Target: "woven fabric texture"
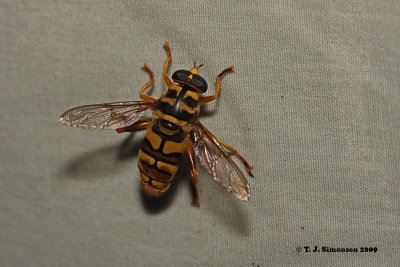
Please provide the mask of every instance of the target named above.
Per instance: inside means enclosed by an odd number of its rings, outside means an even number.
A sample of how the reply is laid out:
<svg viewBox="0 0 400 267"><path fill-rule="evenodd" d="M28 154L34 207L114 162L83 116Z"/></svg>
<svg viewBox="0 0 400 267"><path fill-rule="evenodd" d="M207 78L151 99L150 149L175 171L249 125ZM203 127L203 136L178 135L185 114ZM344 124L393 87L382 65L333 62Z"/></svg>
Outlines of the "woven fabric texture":
<svg viewBox="0 0 400 267"><path fill-rule="evenodd" d="M399 266L400 185L400 103L400 2L363 0L239 1L101 1L1 0L0 5L0 253L0 266L318 266ZM205 108L200 121L220 138L233 146L254 165L255 178L248 177L252 192L251 202L243 203L218 185L204 170L200 171L199 183L201 208L192 208L190 187L187 181L188 171L182 168L168 196L159 200L147 200L141 192L136 163L144 132L119 135L112 131L93 131L69 128L56 122L63 111L78 105L138 99L138 92L149 77L140 69L144 63L150 64L156 75L156 85L151 95L158 97L164 88L161 73L166 54L161 46L168 40L174 57L170 71L192 68L194 61L204 64L200 72L209 82L209 94L213 93L215 75L233 63L237 71L223 78L220 99ZM356 253L326 252L306 253L304 247L359 248ZM378 252L360 252L360 247L376 247Z"/></svg>

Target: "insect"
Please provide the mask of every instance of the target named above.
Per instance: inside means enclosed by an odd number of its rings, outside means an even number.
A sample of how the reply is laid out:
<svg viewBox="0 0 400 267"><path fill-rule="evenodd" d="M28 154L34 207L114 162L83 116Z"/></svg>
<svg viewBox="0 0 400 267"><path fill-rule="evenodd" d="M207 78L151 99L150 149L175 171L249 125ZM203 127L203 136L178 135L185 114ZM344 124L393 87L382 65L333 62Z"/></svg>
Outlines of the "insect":
<svg viewBox="0 0 400 267"><path fill-rule="evenodd" d="M216 76L215 94L210 96L202 96L207 90L207 83L199 74L199 69L202 65L195 65L189 70L178 70L173 73L172 80L167 73L172 57L168 41L163 46L167 54L162 73L167 89L158 100L146 94L146 90L152 87L155 81L153 72L146 63L143 68L148 74L150 79L141 89L139 95L142 101L130 101L88 105L73 108L63 113L58 121L68 126L89 129L114 129L119 133L147 130L143 144L139 152L138 166L142 188L145 194L151 197L161 197L168 191L178 169L180 158L185 155L190 168L190 180L193 196L192 205L199 206L199 198L196 183L198 179L198 171L195 158L198 157L201 165L210 173L215 180L241 200L247 201L250 196L250 188L244 175L228 154L228 150L241 161L251 177L253 168L234 148L223 142L208 130L198 119L201 106L217 99L221 86L221 77L235 69L232 65ZM152 111L152 118L139 120L148 109Z"/></svg>

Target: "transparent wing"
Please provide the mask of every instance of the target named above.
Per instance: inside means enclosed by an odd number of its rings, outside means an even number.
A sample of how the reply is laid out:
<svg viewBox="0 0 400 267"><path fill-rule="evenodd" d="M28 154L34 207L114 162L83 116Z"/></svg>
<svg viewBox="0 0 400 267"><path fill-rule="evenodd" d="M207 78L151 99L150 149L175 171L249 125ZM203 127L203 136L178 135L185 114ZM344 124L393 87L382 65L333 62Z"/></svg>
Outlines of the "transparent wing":
<svg viewBox="0 0 400 267"><path fill-rule="evenodd" d="M141 101L127 101L125 102L119 102L99 104L88 105L76 107L66 111L60 116L59 122L67 126L76 127L87 129L115 129L131 125L137 121L143 115L145 110L154 108L154 105Z"/></svg>
<svg viewBox="0 0 400 267"><path fill-rule="evenodd" d="M198 157L202 166L213 176L214 180L219 183L238 198L245 201L248 201L250 196L250 189L247 181L244 175L218 142L205 128L200 122L194 124L194 127L191 136L194 146L196 156Z"/></svg>

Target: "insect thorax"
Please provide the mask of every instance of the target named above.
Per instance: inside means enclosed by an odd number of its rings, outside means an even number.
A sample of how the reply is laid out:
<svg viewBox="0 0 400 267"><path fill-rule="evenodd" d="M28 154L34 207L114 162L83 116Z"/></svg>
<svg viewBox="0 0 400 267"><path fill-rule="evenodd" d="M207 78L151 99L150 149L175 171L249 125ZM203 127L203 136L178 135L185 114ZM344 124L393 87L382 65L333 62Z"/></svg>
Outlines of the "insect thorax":
<svg viewBox="0 0 400 267"><path fill-rule="evenodd" d="M200 110L200 105L197 103L200 97L199 93L187 86L181 86L177 84L172 84L168 89L166 93L160 98L159 103L159 109L162 114L167 115L170 119L166 120L170 122L164 122L167 128L171 128L175 127L174 124L178 126L182 126L188 123L190 124L193 119L197 116Z"/></svg>

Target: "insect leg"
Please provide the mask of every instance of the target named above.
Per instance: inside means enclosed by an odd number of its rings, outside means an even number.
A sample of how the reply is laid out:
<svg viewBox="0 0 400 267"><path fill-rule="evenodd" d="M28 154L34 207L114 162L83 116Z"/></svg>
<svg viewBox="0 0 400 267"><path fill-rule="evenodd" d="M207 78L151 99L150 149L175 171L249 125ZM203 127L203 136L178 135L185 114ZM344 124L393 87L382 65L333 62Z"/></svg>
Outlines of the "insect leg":
<svg viewBox="0 0 400 267"><path fill-rule="evenodd" d="M149 88L153 85L155 80L154 79L154 75L150 68L147 64L144 64L143 69L148 73L150 77L150 81L145 84L142 88L139 94L140 96L145 102L150 103L155 103L157 100L148 95L144 93L145 90Z"/></svg>
<svg viewBox="0 0 400 267"><path fill-rule="evenodd" d="M197 169L195 156L193 144L190 138L186 138L185 153L188 162L190 166L190 175L189 180L191 184L193 199L192 204L197 207L200 207L200 204L198 195L198 191L196 185L197 180L198 176L198 169Z"/></svg>
<svg viewBox="0 0 400 267"><path fill-rule="evenodd" d="M150 117L149 119L141 120L140 120L133 124L132 125L120 128L118 128L115 130L119 133L128 132L133 132L139 130L146 129L152 125L152 120Z"/></svg>
<svg viewBox="0 0 400 267"><path fill-rule="evenodd" d="M242 155L238 153L238 151L228 144L222 141L207 129L208 128L202 127L211 137L215 139L215 141L216 141L229 150L240 160L245 167L250 176L254 177L252 172L253 168L253 166L248 163Z"/></svg>
<svg viewBox="0 0 400 267"><path fill-rule="evenodd" d="M165 82L168 88L169 87L170 87L173 83L171 79L169 77L167 73L167 69L168 69L172 59L171 49L170 51L169 43L167 42L165 42L163 46L167 53L167 58L164 64L163 69L163 77Z"/></svg>
<svg viewBox="0 0 400 267"><path fill-rule="evenodd" d="M219 74L216 77L216 82L215 95L211 96L209 96L201 97L199 101L201 105L202 104L205 104L210 102L214 100L218 97L221 86L221 80L222 76L228 73L233 72L234 72L234 67L233 65L225 69Z"/></svg>

